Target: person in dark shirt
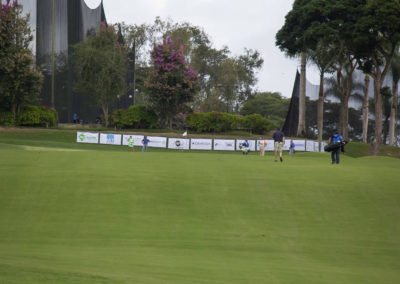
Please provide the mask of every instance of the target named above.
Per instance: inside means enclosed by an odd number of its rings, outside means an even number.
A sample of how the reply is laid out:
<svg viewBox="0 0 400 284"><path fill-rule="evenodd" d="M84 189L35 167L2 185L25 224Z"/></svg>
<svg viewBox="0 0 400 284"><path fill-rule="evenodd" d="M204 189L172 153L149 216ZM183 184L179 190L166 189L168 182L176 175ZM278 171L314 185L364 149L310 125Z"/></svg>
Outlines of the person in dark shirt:
<svg viewBox="0 0 400 284"><path fill-rule="evenodd" d="M248 140L246 140L242 143L241 147L242 145L242 153L246 155L248 154L250 150L250 146Z"/></svg>
<svg viewBox="0 0 400 284"><path fill-rule="evenodd" d="M146 137L148 136L145 136L142 141L142 152L146 151L148 146L148 143L151 141Z"/></svg>
<svg viewBox="0 0 400 284"><path fill-rule="evenodd" d="M332 164L339 164L340 160L340 153L341 149L343 146L343 137L336 132L330 138L330 144L339 144L339 146L335 148L331 151L331 158Z"/></svg>
<svg viewBox="0 0 400 284"><path fill-rule="evenodd" d="M295 142L294 144L293 140L290 141L289 154L291 155L295 154Z"/></svg>
<svg viewBox="0 0 400 284"><path fill-rule="evenodd" d="M282 152L284 143L284 135L282 131L281 132L279 128L276 128L278 129L274 132L272 137L274 141L274 152L275 162L277 162L278 155L281 162L283 162Z"/></svg>

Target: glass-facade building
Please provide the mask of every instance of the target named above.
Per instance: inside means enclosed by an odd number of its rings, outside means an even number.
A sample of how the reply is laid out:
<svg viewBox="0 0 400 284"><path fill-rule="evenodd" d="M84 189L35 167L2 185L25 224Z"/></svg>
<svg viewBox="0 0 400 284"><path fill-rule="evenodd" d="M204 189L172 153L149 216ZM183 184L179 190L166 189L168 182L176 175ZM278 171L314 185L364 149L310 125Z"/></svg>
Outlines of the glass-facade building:
<svg viewBox="0 0 400 284"><path fill-rule="evenodd" d="M40 95L41 104L55 107L58 112L60 122L70 122L75 112L83 121L88 122L93 121L99 114L97 107L95 107L84 97L74 92L73 87L74 76L69 63L69 59L71 56L71 46L84 40L89 32L100 28L101 23L106 21L103 4L102 1L99 6L93 9L88 7L84 0L18 0L18 2L23 8L23 12L30 15L30 24L34 38L31 46L32 50L36 57L36 63L43 71L45 77L41 97ZM11 2L8 0L0 0L4 3Z"/></svg>

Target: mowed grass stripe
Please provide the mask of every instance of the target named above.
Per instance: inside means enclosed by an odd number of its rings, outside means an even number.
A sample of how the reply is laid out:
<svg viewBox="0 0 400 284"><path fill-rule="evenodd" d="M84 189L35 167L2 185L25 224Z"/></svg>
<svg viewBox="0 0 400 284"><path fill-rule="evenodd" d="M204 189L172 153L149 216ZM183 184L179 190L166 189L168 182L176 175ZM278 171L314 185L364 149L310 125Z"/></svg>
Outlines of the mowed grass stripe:
<svg viewBox="0 0 400 284"><path fill-rule="evenodd" d="M244 156L238 153L140 152L97 151L93 145L91 151L73 152L51 151L29 151L16 147L0 147L0 279L6 283L397 283L400 278L399 223L398 160L386 158L366 158L356 159L344 157L342 165L331 165L327 154L298 153L293 157L285 157L284 163L274 163L269 152L264 159L255 155Z"/></svg>

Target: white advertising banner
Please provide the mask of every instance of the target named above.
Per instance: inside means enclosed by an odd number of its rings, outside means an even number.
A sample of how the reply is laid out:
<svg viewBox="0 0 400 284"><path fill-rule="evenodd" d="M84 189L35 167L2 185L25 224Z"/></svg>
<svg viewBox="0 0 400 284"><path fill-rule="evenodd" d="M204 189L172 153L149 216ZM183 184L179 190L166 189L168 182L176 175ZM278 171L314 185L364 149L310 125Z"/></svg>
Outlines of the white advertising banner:
<svg viewBox="0 0 400 284"><path fill-rule="evenodd" d="M142 141L144 137L143 135L123 135L122 141L122 145L124 145L128 146L129 142L128 140L132 138L134 143L134 146L142 146Z"/></svg>
<svg viewBox="0 0 400 284"><path fill-rule="evenodd" d="M249 147L250 151L255 151L256 149L256 141L254 140L247 140L249 144ZM243 142L246 140L242 139L239 139L237 140L236 141L236 150L239 151Z"/></svg>
<svg viewBox="0 0 400 284"><path fill-rule="evenodd" d="M98 133L86 132L77 132L77 142L80 143L85 143L98 144L99 142L99 135Z"/></svg>
<svg viewBox="0 0 400 284"><path fill-rule="evenodd" d="M288 151L290 146L290 139L285 139L284 145L283 148L284 151Z"/></svg>
<svg viewBox="0 0 400 284"><path fill-rule="evenodd" d="M169 138L168 141L168 148L171 149L188 150L189 150L190 141L189 139L173 138Z"/></svg>
<svg viewBox="0 0 400 284"><path fill-rule="evenodd" d="M273 151L274 149L274 141L272 140L266 140L267 144L266 149L265 147L265 151Z"/></svg>
<svg viewBox="0 0 400 284"><path fill-rule="evenodd" d="M306 141L306 151L309 152L314 152L318 151L318 143L316 143L313 141Z"/></svg>
<svg viewBox="0 0 400 284"><path fill-rule="evenodd" d="M161 148L166 148L167 146L167 139L166 137L148 136L147 137L149 141L148 146L148 147Z"/></svg>
<svg viewBox="0 0 400 284"><path fill-rule="evenodd" d="M235 140L216 139L214 139L214 140L214 150L229 151L235 151Z"/></svg>
<svg viewBox="0 0 400 284"><path fill-rule="evenodd" d="M300 152L300 151L303 152L305 151L306 143L306 141L304 140L293 140L293 141L295 145L295 151ZM289 141L290 143L290 140Z"/></svg>
<svg viewBox="0 0 400 284"><path fill-rule="evenodd" d="M212 150L212 139L191 139L190 144L190 149L195 150Z"/></svg>
<svg viewBox="0 0 400 284"><path fill-rule="evenodd" d="M117 145L121 145L122 140L122 136L121 134L105 133L100 133L100 144Z"/></svg>

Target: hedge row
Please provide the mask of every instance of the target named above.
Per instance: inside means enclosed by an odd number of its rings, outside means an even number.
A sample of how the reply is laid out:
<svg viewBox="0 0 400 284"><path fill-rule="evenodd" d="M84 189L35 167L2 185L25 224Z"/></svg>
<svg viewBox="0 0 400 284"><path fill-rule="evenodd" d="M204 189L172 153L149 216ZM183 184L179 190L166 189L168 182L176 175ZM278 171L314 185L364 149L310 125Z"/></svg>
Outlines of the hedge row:
<svg viewBox="0 0 400 284"><path fill-rule="evenodd" d="M111 123L115 126L120 129L126 128L145 129L157 128L157 116L153 111L149 110L144 106L140 105L135 105L130 107L127 109L118 109L114 111L111 116Z"/></svg>
<svg viewBox="0 0 400 284"><path fill-rule="evenodd" d="M52 127L57 125L58 121L58 117L57 113L54 109L41 106L29 106L24 109L18 116L14 122L14 117L12 113L8 112L0 112L0 125L9 126L15 125L22 126L45 127Z"/></svg>
<svg viewBox="0 0 400 284"><path fill-rule="evenodd" d="M266 118L258 114L254 114L243 116L233 114L217 112L206 112L204 113L195 113L188 115L186 122L189 129L196 132L224 132L228 131L233 130L243 129L252 131L253 133L262 134L271 130L277 126L273 122Z"/></svg>

